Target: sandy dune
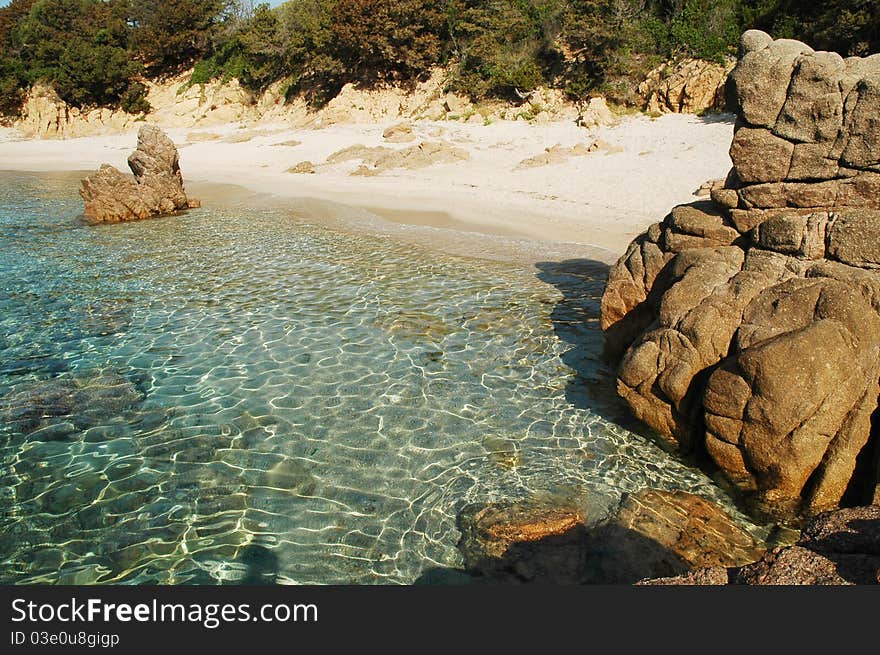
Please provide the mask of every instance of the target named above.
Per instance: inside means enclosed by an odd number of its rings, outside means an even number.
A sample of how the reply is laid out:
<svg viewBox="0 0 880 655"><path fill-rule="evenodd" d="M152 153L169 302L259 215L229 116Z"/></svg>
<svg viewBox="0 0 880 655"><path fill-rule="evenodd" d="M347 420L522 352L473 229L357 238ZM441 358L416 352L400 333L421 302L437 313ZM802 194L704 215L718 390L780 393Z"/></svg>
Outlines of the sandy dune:
<svg viewBox="0 0 880 655"><path fill-rule="evenodd" d="M335 125L321 130L293 130L283 125L252 130L235 125L200 130L168 129L169 136L181 147L181 166L188 183L238 184L256 192L291 198L312 198L374 209L387 220L554 242L589 244L608 251L608 260L622 252L631 239L677 204L694 200L693 192L707 179L724 177L731 166L727 153L733 127L732 116L701 118L690 115L667 115L657 119L641 116L624 117L618 125L589 131L566 121L537 126L520 121L501 121L488 125L425 121L414 123L415 140L400 144L381 136L393 123L366 125ZM21 140L12 129L0 129L0 170L39 171L91 170L106 162L122 168L135 143L135 133L64 140ZM361 144L366 152L382 152L383 168L371 172L362 160L341 157L327 163L332 154ZM393 168L394 157L376 147L405 150L401 165L418 162L414 168ZM429 143L438 163L412 156L412 147ZM313 163L314 174L287 171L305 161ZM437 149L437 143L460 154L452 158ZM565 156L546 156L548 148ZM588 150L598 139L599 147Z"/></svg>

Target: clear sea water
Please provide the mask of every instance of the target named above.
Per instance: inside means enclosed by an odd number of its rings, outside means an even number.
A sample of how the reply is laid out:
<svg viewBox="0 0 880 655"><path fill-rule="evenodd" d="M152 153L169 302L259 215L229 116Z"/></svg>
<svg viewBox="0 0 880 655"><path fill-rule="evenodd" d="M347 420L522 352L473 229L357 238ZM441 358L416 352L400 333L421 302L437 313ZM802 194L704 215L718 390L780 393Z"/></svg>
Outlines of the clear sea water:
<svg viewBox="0 0 880 655"><path fill-rule="evenodd" d="M76 178L4 174L0 181L0 583L411 583L435 567L461 567L455 514L468 503L546 495L575 497L597 519L626 493L646 488L685 489L732 507L710 479L621 425L624 413L613 395L613 375L602 362L597 310L605 276L601 266L572 262L531 266L450 256L382 236L353 234L277 209L203 209L173 218L93 228L82 224Z"/></svg>

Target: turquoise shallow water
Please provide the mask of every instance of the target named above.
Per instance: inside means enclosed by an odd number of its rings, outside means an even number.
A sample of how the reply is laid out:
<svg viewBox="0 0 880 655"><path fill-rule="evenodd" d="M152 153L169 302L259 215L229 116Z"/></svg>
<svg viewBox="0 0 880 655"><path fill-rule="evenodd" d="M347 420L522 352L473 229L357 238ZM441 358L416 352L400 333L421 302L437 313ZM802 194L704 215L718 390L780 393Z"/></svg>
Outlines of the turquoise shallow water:
<svg viewBox="0 0 880 655"><path fill-rule="evenodd" d="M533 267L454 257L377 236L356 235L308 222L282 210L202 209L180 217L97 228L82 225L75 179L3 174L0 200L0 583L200 583L266 581L289 583L411 583L430 568L460 566L455 515L466 503L547 494L585 497L588 513L598 518L626 492L645 488L686 489L731 506L705 475L680 463L647 440L612 422L617 407L609 395L613 379L599 360L600 340L596 320L603 281L598 269L575 275L569 267Z"/></svg>

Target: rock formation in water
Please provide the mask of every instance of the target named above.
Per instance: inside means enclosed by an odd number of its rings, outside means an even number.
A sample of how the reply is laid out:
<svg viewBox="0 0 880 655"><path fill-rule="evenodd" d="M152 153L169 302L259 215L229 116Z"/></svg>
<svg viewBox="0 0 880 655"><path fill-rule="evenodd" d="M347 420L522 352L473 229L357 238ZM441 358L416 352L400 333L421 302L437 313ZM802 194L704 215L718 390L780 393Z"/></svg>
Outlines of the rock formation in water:
<svg viewBox="0 0 880 655"><path fill-rule="evenodd" d="M880 71L880 56L845 59L792 40L774 40L762 31L743 34L740 59L731 76L738 116L730 153L734 167L724 185L712 188L711 200L678 207L634 241L611 271L602 303L602 323L609 355L620 358L617 388L636 416L683 450L704 450L732 483L748 495L755 508L781 518L816 514L844 504L880 503L880 437L872 425L880 393Z"/></svg>
<svg viewBox="0 0 880 655"><path fill-rule="evenodd" d="M177 148L164 132L154 125L144 125L139 129L137 149L127 160L134 177L128 176L112 166L105 164L95 174L83 179L80 194L85 203L84 217L91 223L111 223L144 219L155 216L171 214L180 210L199 206L199 201L187 199L179 164L179 157Z"/></svg>
<svg viewBox="0 0 880 655"><path fill-rule="evenodd" d="M838 510L815 517L804 529L799 540L794 545L771 549L757 562L738 568L713 567L695 570L680 576L645 581L641 584L662 585L839 585L880 583L880 506L868 506Z"/></svg>

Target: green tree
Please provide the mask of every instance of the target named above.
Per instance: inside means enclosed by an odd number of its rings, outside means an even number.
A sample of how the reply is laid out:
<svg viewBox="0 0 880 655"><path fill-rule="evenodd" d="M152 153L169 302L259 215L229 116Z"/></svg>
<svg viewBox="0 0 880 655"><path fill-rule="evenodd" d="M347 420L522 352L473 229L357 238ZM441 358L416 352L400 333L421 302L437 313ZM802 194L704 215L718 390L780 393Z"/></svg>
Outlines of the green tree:
<svg viewBox="0 0 880 655"><path fill-rule="evenodd" d="M28 83L27 66L21 58L21 44L15 29L20 22L26 18L36 0L12 0L9 5L0 9L0 115L8 116L17 114L23 100L24 90Z"/></svg>
<svg viewBox="0 0 880 655"><path fill-rule="evenodd" d="M279 39L284 52L284 73L290 78L289 93L304 93L313 104L319 105L331 99L347 81L347 68L337 57L334 47L335 37L333 27L336 0L290 0L279 7Z"/></svg>
<svg viewBox="0 0 880 655"><path fill-rule="evenodd" d="M238 79L245 87L258 91L282 77L284 69L284 48L279 42L279 22L275 12L264 2L253 9L248 19L233 18L226 27L225 33L218 35L213 55L199 61L195 66L189 83L200 84L218 78L225 81L234 78Z"/></svg>
<svg viewBox="0 0 880 655"><path fill-rule="evenodd" d="M16 79L22 88L40 81L53 84L61 97L70 104L77 106L119 105L124 99L127 109L144 110L143 89L134 79L140 70L128 57L127 1L119 0L39 0L31 5L25 14L22 10L6 24L2 60L0 69L4 111L9 112L15 100L10 85ZM23 9L22 2L15 9Z"/></svg>
<svg viewBox="0 0 880 655"><path fill-rule="evenodd" d="M423 73L440 60L443 31L445 24L441 3L437 0L336 0L333 7L332 36L332 49L336 58L344 63L355 80L372 81L383 78L410 79Z"/></svg>
<svg viewBox="0 0 880 655"><path fill-rule="evenodd" d="M725 55L733 54L740 35L740 19L741 13L740 0L686 0L683 6L672 17L670 24L670 43L675 53L709 60L722 61Z"/></svg>
<svg viewBox="0 0 880 655"><path fill-rule="evenodd" d="M256 6L252 17L238 37L241 44L243 61L241 77L244 84L252 88L259 89L263 88L280 78L284 70L283 47L278 39L279 21L275 13L266 3Z"/></svg>
<svg viewBox="0 0 880 655"><path fill-rule="evenodd" d="M561 64L563 55L558 46L558 38L564 29L565 7L563 0L515 0L511 2L496 0L449 0L447 7L447 18L454 57L457 64L455 87L476 97L496 95L513 99L548 81Z"/></svg>
<svg viewBox="0 0 880 655"><path fill-rule="evenodd" d="M226 13L230 3L225 0L163 0L159 2L146 2L142 0L131 0L129 12L133 27L131 44L133 51L151 75L160 76L179 72L212 51L219 26L230 16Z"/></svg>

